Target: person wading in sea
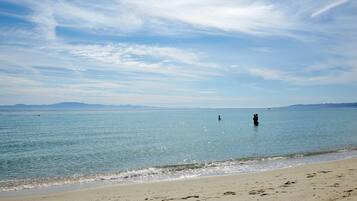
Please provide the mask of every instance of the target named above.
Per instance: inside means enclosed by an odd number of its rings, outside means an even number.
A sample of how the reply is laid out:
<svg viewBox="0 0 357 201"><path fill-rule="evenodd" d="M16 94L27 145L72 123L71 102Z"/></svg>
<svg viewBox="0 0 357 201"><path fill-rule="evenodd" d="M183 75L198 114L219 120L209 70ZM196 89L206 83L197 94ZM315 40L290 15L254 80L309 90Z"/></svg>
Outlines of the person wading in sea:
<svg viewBox="0 0 357 201"><path fill-rule="evenodd" d="M258 114L254 114L253 117L254 126L258 126L259 125L258 118Z"/></svg>

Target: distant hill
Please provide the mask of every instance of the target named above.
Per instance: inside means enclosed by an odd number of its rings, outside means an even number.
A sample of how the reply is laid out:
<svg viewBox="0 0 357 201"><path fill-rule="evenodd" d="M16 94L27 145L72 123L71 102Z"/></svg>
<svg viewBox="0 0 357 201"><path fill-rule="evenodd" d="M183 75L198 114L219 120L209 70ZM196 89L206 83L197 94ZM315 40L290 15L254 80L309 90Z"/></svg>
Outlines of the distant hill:
<svg viewBox="0 0 357 201"><path fill-rule="evenodd" d="M357 108L357 103L325 103L321 104L299 104L287 106L287 108Z"/></svg>
<svg viewBox="0 0 357 201"><path fill-rule="evenodd" d="M62 102L60 103L51 104L45 105L29 105L25 104L7 105L0 105L0 110L104 110L127 109L152 109L156 108L157 109L162 107L155 107L139 105L129 105L131 104L123 105L110 105L94 104L90 104L78 102ZM297 108L295 109L304 108L357 108L357 103L325 103L321 104L297 104L288 106L280 107L281 108Z"/></svg>
<svg viewBox="0 0 357 201"><path fill-rule="evenodd" d="M153 108L153 107L138 105L110 105L94 104L90 104L78 102L63 102L59 103L46 105L28 105L24 104L8 105L0 105L0 109L5 110L59 110L78 109L78 110L85 109L91 109L95 110L106 109L130 109L149 108Z"/></svg>

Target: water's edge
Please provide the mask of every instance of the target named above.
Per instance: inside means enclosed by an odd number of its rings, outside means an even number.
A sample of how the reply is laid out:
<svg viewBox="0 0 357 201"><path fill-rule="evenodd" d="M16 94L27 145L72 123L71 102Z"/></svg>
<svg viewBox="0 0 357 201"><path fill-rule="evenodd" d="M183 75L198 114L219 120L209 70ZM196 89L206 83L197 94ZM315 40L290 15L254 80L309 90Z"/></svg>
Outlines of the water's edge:
<svg viewBox="0 0 357 201"><path fill-rule="evenodd" d="M152 182L165 181L213 176L232 175L259 172L297 166L301 165L325 162L347 159L357 157L357 148L349 148L329 151L305 153L291 154L283 156L278 156L234 159L222 161L216 161L204 163L199 163L171 165L152 167L142 169L132 170L108 174L86 175L74 175L70 177L62 177L42 178L27 180L5 181L0 181L0 197L5 196L31 195L52 192L61 192L70 190L81 189L103 186L122 184L145 183Z"/></svg>

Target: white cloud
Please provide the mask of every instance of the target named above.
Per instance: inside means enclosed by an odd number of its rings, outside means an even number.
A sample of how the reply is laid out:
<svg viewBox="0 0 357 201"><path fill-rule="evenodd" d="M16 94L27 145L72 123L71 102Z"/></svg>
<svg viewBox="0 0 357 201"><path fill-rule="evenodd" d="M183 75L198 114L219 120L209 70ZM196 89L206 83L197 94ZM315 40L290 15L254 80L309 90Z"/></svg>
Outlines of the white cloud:
<svg viewBox="0 0 357 201"><path fill-rule="evenodd" d="M35 23L36 23L35 33L40 34L45 39L49 41L55 40L56 38L56 27L58 24L55 18L54 17L54 12L52 7L45 6L47 5L45 4L40 3L33 7L34 10L33 15L30 16L29 20Z"/></svg>
<svg viewBox="0 0 357 201"><path fill-rule="evenodd" d="M265 47L254 47L256 48L251 48L251 50L256 52L263 53L271 53L273 50L271 48Z"/></svg>
<svg viewBox="0 0 357 201"><path fill-rule="evenodd" d="M115 97L119 100L129 100L124 96L133 97L129 102L138 101L146 97L150 100L168 100L175 102L174 97L189 101L199 101L187 96L200 94L210 100L217 90L197 86L204 85L206 80L220 77L222 82L237 70L268 80L276 80L298 85L346 84L355 83L357 79L356 40L356 16L352 13L340 13L328 22L310 19L327 13L341 5L356 6L354 2L346 0L331 1L328 5L321 6L326 1L284 1L280 2L265 0L256 1L236 0L183 0L177 1L155 0L142 1L136 0L107 1L96 4L91 1L55 1L15 0L11 2L28 5L33 11L29 14L12 16L30 21L35 24L34 29L0 27L0 36L3 42L0 48L0 61L7 69L16 66L33 72L23 78L19 76L8 82L10 78L0 77L2 86L6 84L8 92L19 90L19 93L25 93L27 89L29 94L42 96L54 90L65 97L72 98L77 94L87 97L92 96ZM212 55L216 50L202 48L198 51L199 46L206 42L191 40L200 44L181 44L185 47L195 47L196 49L185 48L172 46L166 46L157 41L157 45L145 45L134 42L102 43L91 41L85 36L80 43L72 43L76 38L68 40L56 31L61 26L84 33L98 34L95 38L105 35L121 35L143 37L166 34L183 34L177 37L190 37L192 33L199 35L216 34L229 34L230 40L241 33L249 35L237 39L235 45L240 45L239 40L253 42L256 47L242 45L235 55L231 52L220 52L216 55ZM239 52L257 55L257 63L261 57L255 52L266 53L273 57L289 46L316 49L316 52L327 52L319 54L323 59L329 56L341 57L339 61L327 62L311 65L314 61L305 61L309 66L293 72L286 69L268 68L246 68L245 55L239 55ZM40 66L69 69L78 73L74 77L57 80L60 84L44 85L54 77L42 75L40 70L30 66ZM83 77L84 71L98 71L102 70L125 75L132 73L132 77L121 80L110 80L90 79ZM314 39L295 46L287 40L289 44L278 44L277 36L300 37ZM264 44L256 44L265 38L255 40L255 36L263 36L267 39ZM289 66L293 65L282 58L278 63L285 63ZM349 48L342 46L342 42L351 44ZM274 49L269 47L269 43L275 43ZM342 70L334 70L338 65L342 66ZM222 64L215 62L213 58L218 58ZM158 95L161 93L169 94L170 97ZM198 84L194 87L190 86L194 81ZM274 41L267 37L274 35ZM326 49L332 49L337 52L330 52ZM322 39L328 41L322 45ZM237 65L232 65L228 62L237 63ZM124 90L119 92L114 90Z"/></svg>
<svg viewBox="0 0 357 201"><path fill-rule="evenodd" d="M317 17L323 14L328 12L333 9L337 7L347 3L350 0L336 0L338 1L334 1L329 4L326 5L321 8L320 8L311 14L310 17L313 18Z"/></svg>
<svg viewBox="0 0 357 201"><path fill-rule="evenodd" d="M200 54L190 51L169 47L165 47L142 45L123 43L115 43L117 44L98 45L62 45L54 48L68 51L72 56L96 61L102 64L109 64L113 65L114 69L119 69L129 71L149 72L173 75L178 77L203 78L209 76L215 76L219 75L216 69L217 64L204 62Z"/></svg>
<svg viewBox="0 0 357 201"><path fill-rule="evenodd" d="M296 82L300 80L299 78L293 76L288 73L274 69L264 68L249 68L248 71L251 75L257 76L267 80L278 80L283 81Z"/></svg>
<svg viewBox="0 0 357 201"><path fill-rule="evenodd" d="M357 66L351 67L347 70L343 71L335 72L328 71L323 74L301 75L297 75L297 73L267 68L254 68L246 69L248 73L254 76L260 77L266 80L274 80L287 82L292 84L301 85L325 85L342 84L346 84L357 83ZM328 67L324 66L324 70L333 68L332 67Z"/></svg>
<svg viewBox="0 0 357 201"><path fill-rule="evenodd" d="M52 43L50 44L32 48L12 46L5 45L0 47L0 61L8 66L20 66L24 68L31 68L31 66L58 67L66 69L70 69L77 72L90 69L95 70L102 70L106 69L122 73L128 72L143 73L153 73L157 76L164 75L175 77L175 79L198 80L206 79L210 77L222 75L218 68L217 64L205 61L205 55L196 51L170 47L166 47L147 45L142 45L127 43L93 44L74 44ZM146 75L150 77L154 75Z"/></svg>
<svg viewBox="0 0 357 201"><path fill-rule="evenodd" d="M92 45L78 44L74 45L68 44L52 43L52 46L43 46L30 48L24 47L0 46L0 62L6 70L0 73L0 88L4 96L19 96L23 98L12 98L20 101L32 103L26 99L32 97L39 102L47 100L47 102L64 100L91 101L99 100L105 102L104 97L115 97L123 103L135 103L146 100L142 97L156 97L160 94L165 94L170 100L175 96L185 96L185 94L195 94L195 89L191 88L191 83L222 75L216 68L215 64L203 62L203 54L177 48L122 43L100 44ZM127 101L125 94L130 94L139 99ZM58 75L50 69L67 73ZM57 92L49 97L45 96L53 91ZM104 78L98 77L95 73L103 74Z"/></svg>
<svg viewBox="0 0 357 201"><path fill-rule="evenodd" d="M250 2L242 0L201 0L191 1L187 0L177 1L155 0L142 1L136 0L107 1L103 2L99 5L92 2L85 1L81 2L73 1L36 1L28 0L23 2L30 6L35 13L28 19L38 24L38 29L43 32L48 39L53 39L56 33L55 26L69 27L80 29L86 29L102 33L123 34L135 31L144 31L157 34L161 31L173 32L177 31L177 33L184 32L188 33L197 31L220 32L237 32L256 35L286 35L290 29L296 29L293 22L283 10L271 3L262 1L256 2Z"/></svg>
<svg viewBox="0 0 357 201"><path fill-rule="evenodd" d="M131 10L120 3L107 3L103 2L99 5L94 5L90 3L81 3L77 4L70 2L61 1L56 3L51 7L54 8L54 15L61 26L70 26L75 28L82 27L86 28L103 30L113 28L124 32L134 30L142 26L142 20L130 11Z"/></svg>
<svg viewBox="0 0 357 201"><path fill-rule="evenodd" d="M23 1L12 1L21 4L28 5L33 11L30 17L26 16L29 20L37 24L37 33L42 34L44 39L53 40L56 36L56 27L68 27L86 32L101 34L118 35L127 35L133 32L138 32L146 34L154 34L158 35L163 34L234 34L241 33L258 36L286 36L300 39L308 37L303 32L324 32L321 28L312 22L307 21L306 14L314 18L350 1L347 0L340 0L334 1L314 11L322 1L294 1L274 2L267 0L254 1L238 0L183 0L179 1L151 0L144 1L138 0L116 0L101 2L100 4L90 1L45 1L25 0ZM336 24L325 24L324 26L336 28Z"/></svg>
<svg viewBox="0 0 357 201"><path fill-rule="evenodd" d="M26 0L13 2L28 5L33 11L30 17L26 16L29 20L37 24L36 33L42 35L44 39L51 40L56 38L56 27L65 27L75 29L86 32L108 35L128 35L133 32L137 33L161 35L166 34L231 34L235 35L240 33L257 36L285 36L300 39L308 38L303 32L324 32L320 27L306 19L307 13L312 18L316 17L348 2L348 0L341 0L335 1L314 11L317 5L321 5L321 1L312 2L308 1L296 2L274 2L267 0L254 1L238 0L183 0L179 1L151 0L144 1L138 0L115 0L102 2L98 4L88 1L45 1ZM325 25L326 26L335 28L335 24ZM311 33L309 37L313 37Z"/></svg>
<svg viewBox="0 0 357 201"><path fill-rule="evenodd" d="M140 1L134 0L132 1L123 1L127 4L134 8L141 15L160 20L177 22L189 25L199 29L215 29L230 32L240 32L250 34L279 34L281 30L291 28L292 24L287 19L284 13L272 4L257 2L248 3L247 1L214 0L204 1L155 1L151 0L147 1Z"/></svg>

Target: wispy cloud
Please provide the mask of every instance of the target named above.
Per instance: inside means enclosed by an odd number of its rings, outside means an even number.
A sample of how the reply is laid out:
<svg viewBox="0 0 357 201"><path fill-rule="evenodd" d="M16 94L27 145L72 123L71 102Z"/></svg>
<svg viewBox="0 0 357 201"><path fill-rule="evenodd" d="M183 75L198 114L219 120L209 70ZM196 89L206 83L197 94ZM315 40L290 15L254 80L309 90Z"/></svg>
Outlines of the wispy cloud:
<svg viewBox="0 0 357 201"><path fill-rule="evenodd" d="M290 29L294 28L294 23L287 18L287 13L275 6L274 4L262 1L256 2L226 0L192 1L185 0L176 2L161 0L140 1L136 0L109 1L96 5L86 1L82 2L73 1L40 1L42 2L27 0L26 3L31 7L34 12L29 20L38 24L38 29L46 33L47 39L53 39L57 26L91 30L99 32L104 31L117 34L122 33L129 33L135 31L145 30L151 33L159 34L155 29L162 31L166 28L166 31L179 33L184 30L188 33L193 31L228 32L237 32L256 35L277 35L284 34Z"/></svg>
<svg viewBox="0 0 357 201"><path fill-rule="evenodd" d="M65 69L71 69L77 71L81 71L91 69L110 69L117 72L121 72L154 73L158 76L162 76L166 75L172 77L199 80L220 75L217 64L205 61L205 55L201 53L193 51L170 47L164 47L149 45L142 45L126 43L94 44L71 44L53 43L50 45L30 48L22 47L0 46L0 61L11 66L21 66L27 68L33 66L61 66Z"/></svg>
<svg viewBox="0 0 357 201"><path fill-rule="evenodd" d="M169 34L234 34L244 34L256 36L281 36L297 38L307 37L298 32L310 32L316 29L306 22L305 13L310 12L311 19L349 2L348 0L337 0L314 11L310 4L314 5L318 3L313 3L306 1L302 2L306 6L297 6L299 3L292 3L293 8L289 8L288 3L277 3L266 0L259 1L233 0L198 0L194 1L186 0L181 1L151 0L146 1L134 0L122 0L101 2L101 4L94 4L90 1L41 1L28 0L24 1L13 1L19 4L28 5L33 11L31 15L21 16L37 25L37 33L42 35L49 40L53 40L57 36L56 32L56 28L61 27L69 28L98 34L125 35L138 32L146 34L162 35Z"/></svg>
<svg viewBox="0 0 357 201"><path fill-rule="evenodd" d="M208 76L215 76L220 75L216 69L217 65L213 63L204 62L201 55L192 51L169 47L163 47L153 46L122 43L117 43L115 44L93 45L63 45L55 48L58 49L67 50L70 55L78 58L91 59L92 61L96 61L102 64L110 64L115 69L119 69L129 71L149 72L173 75L177 77L200 78L204 78Z"/></svg>
<svg viewBox="0 0 357 201"><path fill-rule="evenodd" d="M272 4L261 2L233 1L226 0L222 1L211 0L207 1L180 1L176 2L164 1L135 1L125 1L125 3L136 9L138 13L163 22L170 21L182 23L198 29L215 29L230 32L240 32L250 34L278 34L280 30L287 29L293 24L286 20L284 13Z"/></svg>
<svg viewBox="0 0 357 201"><path fill-rule="evenodd" d="M123 64L124 62L144 60L146 56L147 57L153 57L159 59L160 62L168 62L173 61L181 63L199 65L201 60L200 56L196 53L176 48L142 45L123 43L112 44L102 45L65 45L64 48L67 48L72 54L81 56L94 58L101 61L105 62Z"/></svg>
<svg viewBox="0 0 357 201"><path fill-rule="evenodd" d="M273 50L271 48L265 47L253 47L255 48L250 48L251 50L256 52L263 53L271 53Z"/></svg>
<svg viewBox="0 0 357 201"><path fill-rule="evenodd" d="M310 17L313 18L317 17L323 14L328 12L333 9L337 7L347 3L350 0L336 0L338 1L334 1L329 4L326 5L321 8L320 8L311 14Z"/></svg>
<svg viewBox="0 0 357 201"><path fill-rule="evenodd" d="M152 99L159 98L163 100L167 98L173 104L174 96L192 100L198 99L186 94L195 94L195 90L190 84L220 75L215 64L203 62L203 54L177 48L120 43L88 45L82 44L55 44L51 46L29 48L5 46L0 46L0 78L1 82L0 87L3 95L13 97L21 94L21 98L14 98L22 101L30 97L43 97L45 101L60 100L94 101L98 100L109 103L104 97L111 97L112 104L116 100L125 103L139 103L145 97ZM51 91L56 91L56 95L45 97Z"/></svg>
<svg viewBox="0 0 357 201"><path fill-rule="evenodd" d="M249 68L248 71L251 75L257 76L267 80L274 80L285 81L294 82L298 82L301 80L297 77L293 76L286 72L274 69L264 68Z"/></svg>
<svg viewBox="0 0 357 201"><path fill-rule="evenodd" d="M26 12L18 12L0 8L0 15L7 18L0 23L0 83L1 93L24 98L34 96L44 97L52 91L59 95L48 100L59 100L62 96L71 99L85 99L104 102L109 98L136 103L148 99L147 103L163 103L167 101L178 103L180 99L187 104L204 100L213 104L219 104L227 99L230 104L242 100L231 95L237 90L235 86L251 86L251 78L257 85L246 91L280 91L276 89L267 89L264 84L271 80L294 87L307 87L327 85L353 85L357 84L356 35L357 31L355 10L357 6L356 2L347 0L326 1L322 0L280 1L261 0L257 1L237 0L183 0L177 1L155 0L142 1L138 0L109 0L99 4L95 1L77 1L61 0L57 1L9 0L9 4L18 4L13 7L26 7ZM329 18L317 18L323 15ZM241 87L243 92L248 87ZM340 10L344 12L331 12Z"/></svg>
<svg viewBox="0 0 357 201"><path fill-rule="evenodd" d="M335 68L330 66L321 65L325 71L321 74L314 74L306 75L300 74L303 72L292 72L274 69L266 68L251 68L247 70L251 75L263 78L263 79L268 80L282 81L293 84L298 85L325 85L342 84L346 84L357 83L357 66L350 67L346 70L336 71L332 71L329 69ZM310 72L313 69L308 68ZM320 70L322 68L317 68Z"/></svg>

